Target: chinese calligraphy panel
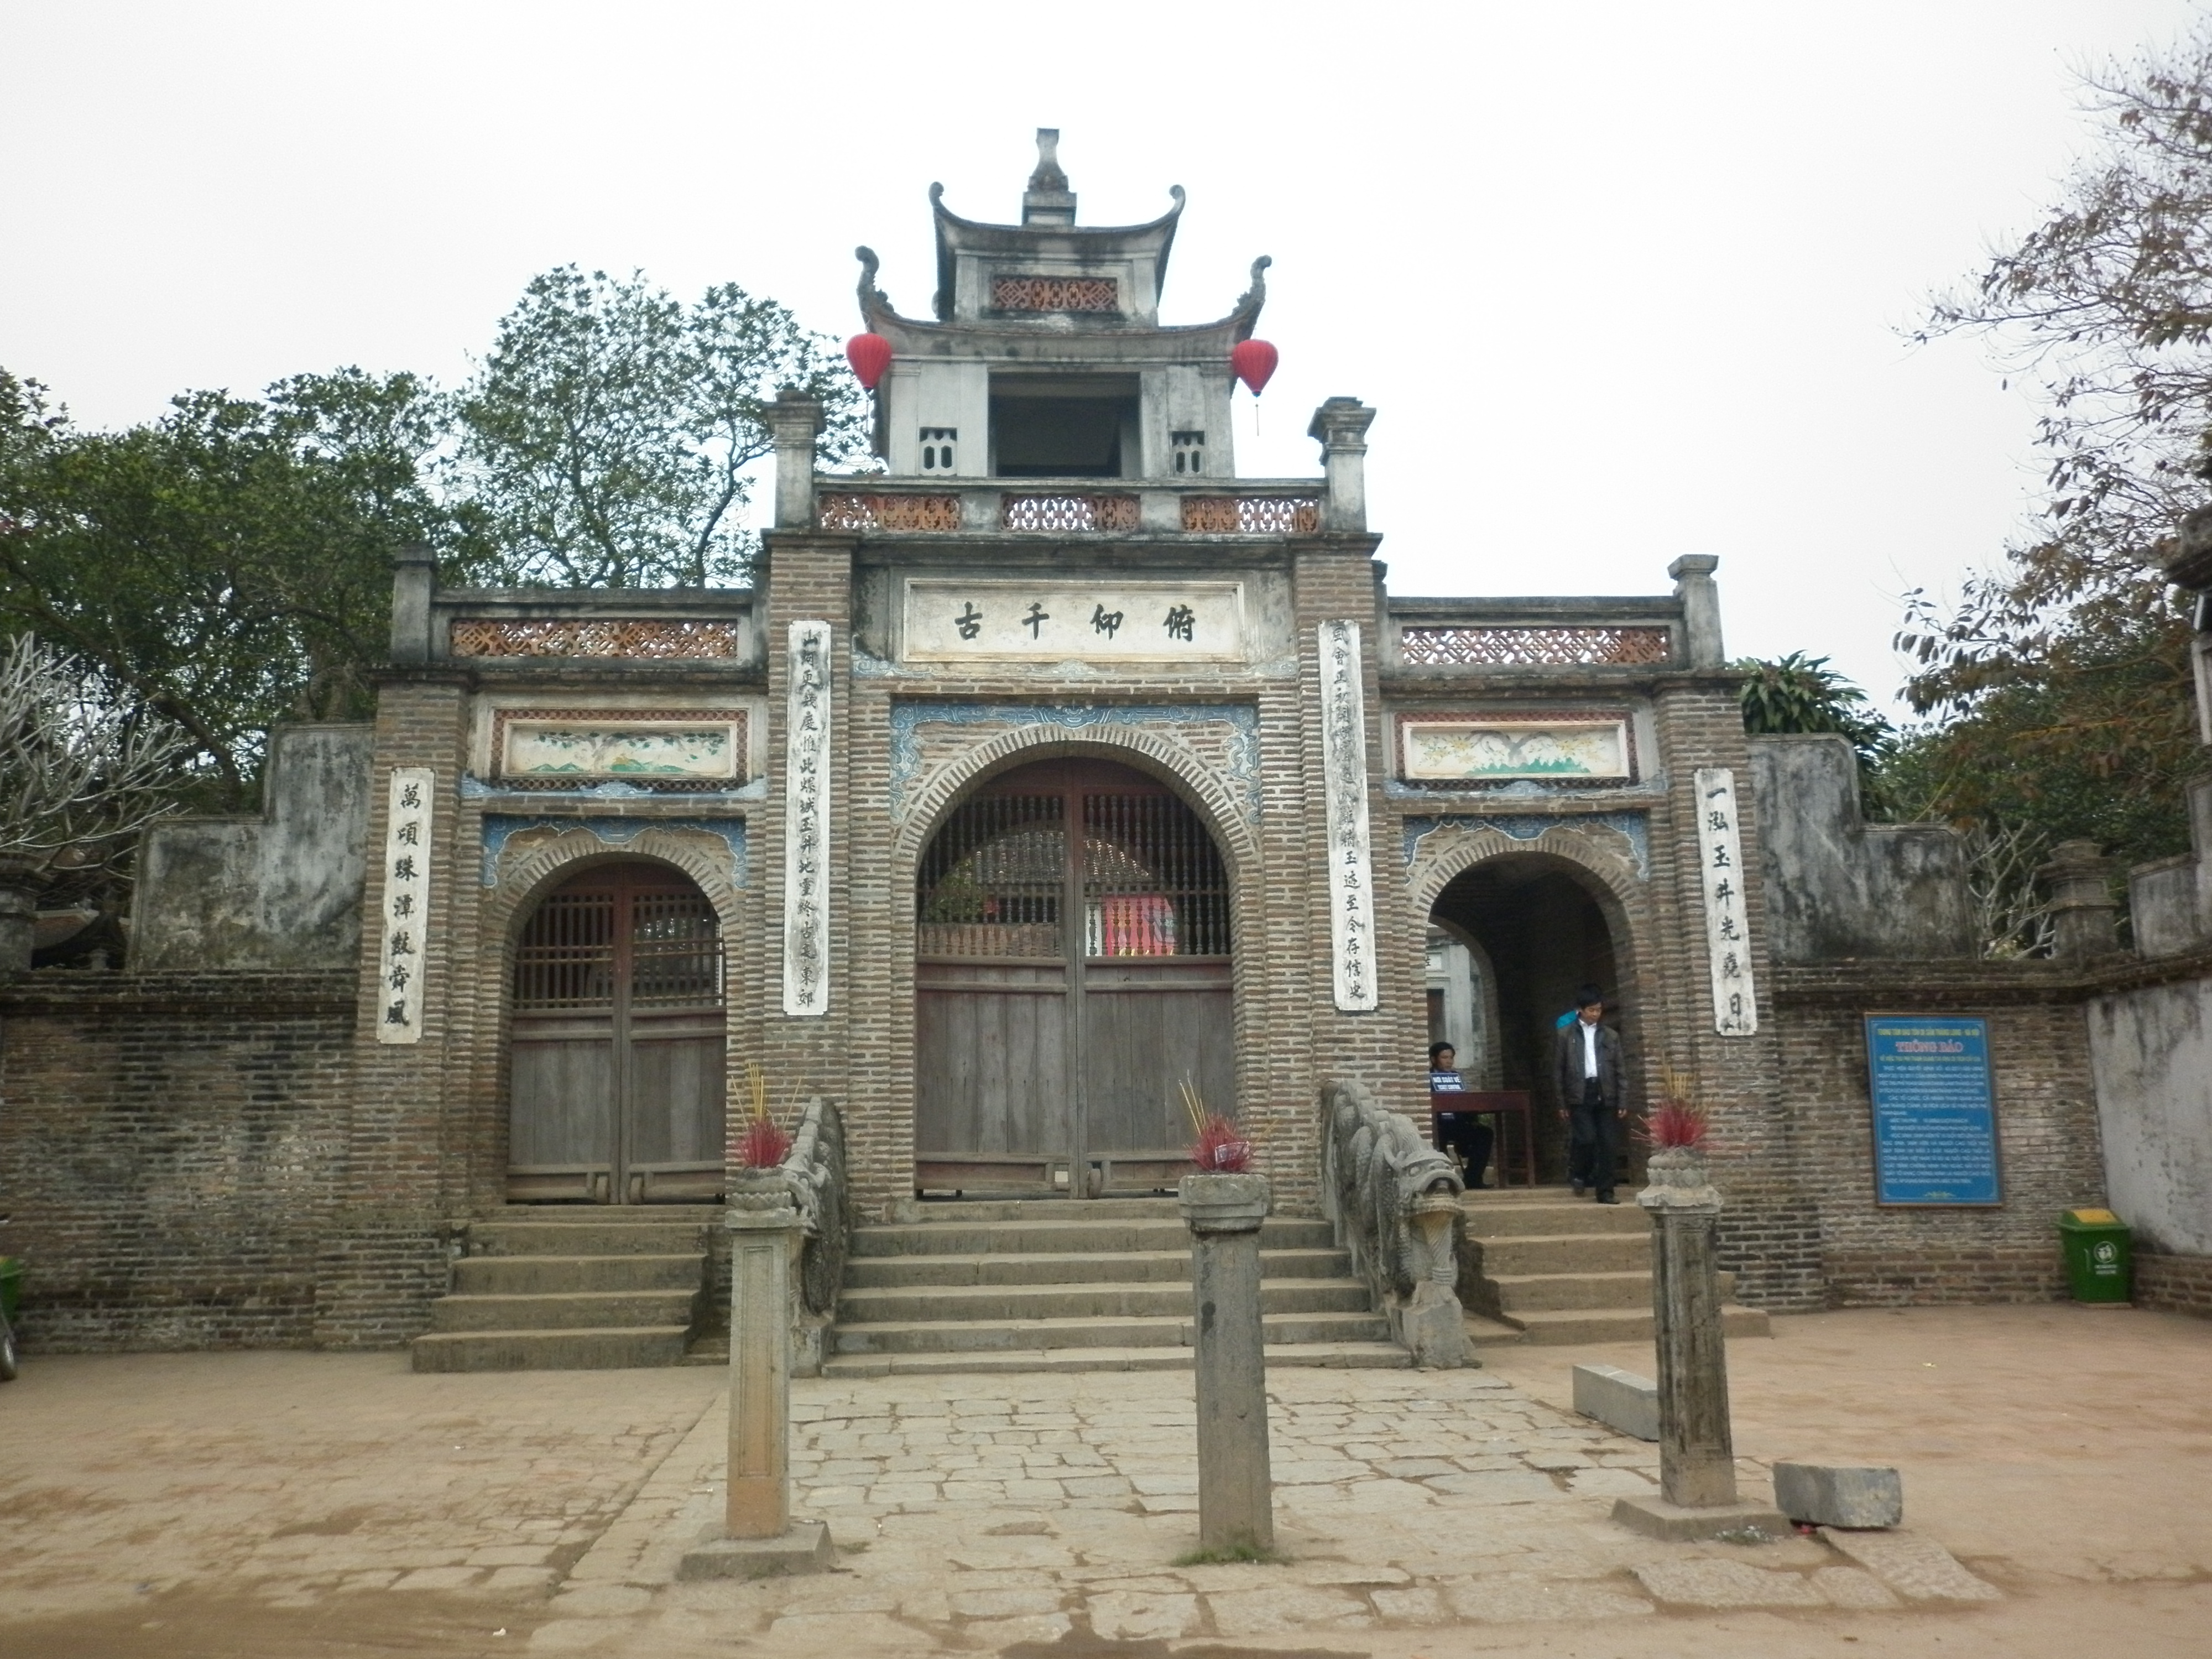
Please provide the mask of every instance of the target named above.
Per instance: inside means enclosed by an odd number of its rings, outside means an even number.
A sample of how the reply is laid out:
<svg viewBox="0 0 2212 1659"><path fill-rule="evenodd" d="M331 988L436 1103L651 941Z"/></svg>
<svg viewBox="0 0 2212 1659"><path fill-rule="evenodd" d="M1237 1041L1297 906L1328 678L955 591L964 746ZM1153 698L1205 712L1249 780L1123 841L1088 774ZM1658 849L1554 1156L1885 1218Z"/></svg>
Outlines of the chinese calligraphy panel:
<svg viewBox="0 0 2212 1659"><path fill-rule="evenodd" d="M785 806L783 1012L795 1017L820 1017L828 1012L828 858L830 813L830 794L831 625L824 621L800 620L789 625Z"/></svg>
<svg viewBox="0 0 2212 1659"><path fill-rule="evenodd" d="M1342 1012L1370 1012L1380 1006L1375 967L1376 911L1371 867L1359 623L1340 619L1318 625L1328 848L1326 873L1330 897L1334 1005Z"/></svg>
<svg viewBox="0 0 2212 1659"><path fill-rule="evenodd" d="M432 818L435 773L428 768L394 768L391 773L382 884L377 1036L381 1043L413 1044L421 1041L424 971L427 955Z"/></svg>
<svg viewBox="0 0 2212 1659"><path fill-rule="evenodd" d="M1694 774L1696 835L1701 867L1716 1030L1723 1036L1750 1036L1758 1030L1758 1013L1749 946L1735 782L1731 769L1700 769Z"/></svg>
<svg viewBox="0 0 2212 1659"><path fill-rule="evenodd" d="M916 661L967 659L1079 659L1127 662L1241 662L1247 659L1243 583L1230 581L1139 584L1106 580L1095 582L931 580L912 579L905 583L903 657Z"/></svg>

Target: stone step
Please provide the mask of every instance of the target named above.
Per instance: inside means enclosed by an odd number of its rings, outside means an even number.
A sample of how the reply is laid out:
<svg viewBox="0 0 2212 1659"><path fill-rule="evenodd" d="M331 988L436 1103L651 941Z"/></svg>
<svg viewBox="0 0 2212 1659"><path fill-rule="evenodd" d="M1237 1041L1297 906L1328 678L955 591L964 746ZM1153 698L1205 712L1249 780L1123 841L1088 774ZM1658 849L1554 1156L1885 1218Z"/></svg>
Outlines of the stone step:
<svg viewBox="0 0 2212 1659"><path fill-rule="evenodd" d="M1000 1352L1085 1347L1170 1347L1190 1346L1194 1328L1187 1310L1182 1314L1144 1316L1047 1318L1019 1321L903 1320L866 1323L840 1323L831 1328L830 1346L836 1353L948 1353ZM1262 1314L1263 1339L1276 1343L1334 1343L1388 1340L1388 1326L1381 1316L1365 1313Z"/></svg>
<svg viewBox="0 0 2212 1659"><path fill-rule="evenodd" d="M1192 1271L1188 1249L1177 1251L1086 1252L1020 1255L997 1254L910 1256L856 1257L848 1259L846 1283L851 1289L930 1285L1071 1285L1091 1282L1175 1282L1188 1289ZM1263 1277L1307 1279L1349 1277L1350 1255L1339 1249L1263 1249L1261 1265Z"/></svg>
<svg viewBox="0 0 2212 1659"><path fill-rule="evenodd" d="M1181 1221L1177 1201L1175 1198L1133 1198L1079 1200L1048 1197L999 1200L928 1200L916 1205L918 1213L908 1216L908 1222L926 1225L1054 1219L1126 1220L1146 1218Z"/></svg>
<svg viewBox="0 0 2212 1659"><path fill-rule="evenodd" d="M453 1291L467 1295L518 1295L584 1292L696 1290L702 1281L702 1252L694 1249L683 1254L653 1255L478 1255L461 1258L453 1264Z"/></svg>
<svg viewBox="0 0 2212 1659"><path fill-rule="evenodd" d="M1183 1223L1175 1215L1096 1219L1033 1219L1026 1215L1007 1221L902 1224L855 1228L849 1253L854 1258L999 1254L1052 1255L1176 1251L1188 1258L1190 1237ZM1328 1249L1335 1243L1329 1224L1321 1219L1270 1218L1261 1227L1262 1249ZM1047 1201L1028 1208L1060 1207ZM1065 1206L1089 1211L1093 1204Z"/></svg>
<svg viewBox="0 0 2212 1659"><path fill-rule="evenodd" d="M1009 1321L1023 1322L1060 1318L1120 1318L1190 1315L1193 1291L1188 1281L1161 1280L1130 1283L1034 1283L1008 1285L914 1285L846 1289L839 1298L837 1315L840 1322L861 1325L922 1321ZM1262 1314L1332 1313L1369 1314L1366 1287L1355 1279L1346 1278L1262 1279Z"/></svg>
<svg viewBox="0 0 2212 1659"><path fill-rule="evenodd" d="M413 1370L422 1372L621 1369L672 1366L682 1359L689 1328L678 1325L617 1328L532 1329L434 1333L416 1338L411 1346Z"/></svg>
<svg viewBox="0 0 2212 1659"><path fill-rule="evenodd" d="M1599 1273L1650 1271L1650 1241L1648 1232L1637 1234L1516 1235L1472 1241L1479 1249L1480 1272L1488 1279L1525 1274Z"/></svg>
<svg viewBox="0 0 2212 1659"><path fill-rule="evenodd" d="M1651 1307L1651 1273L1648 1271L1517 1274L1491 1277L1501 1307L1508 1312L1602 1309L1632 1309L1648 1312Z"/></svg>
<svg viewBox="0 0 2212 1659"><path fill-rule="evenodd" d="M1655 1332L1653 1316L1648 1305L1642 1310L1602 1309L1507 1311L1502 1322L1520 1327L1528 1343L1541 1346L1653 1340ZM1731 1338L1771 1335L1765 1311L1729 1304L1722 1308L1723 1333Z"/></svg>
<svg viewBox="0 0 2212 1659"><path fill-rule="evenodd" d="M1193 1350L1183 1346L1096 1346L959 1352L902 1352L833 1356L824 1362L823 1376L834 1377L880 1376L888 1375L1109 1371L1115 1370L1188 1370L1193 1367ZM1264 1349L1264 1364L1267 1368L1332 1367L1348 1369L1408 1369L1413 1363L1409 1352L1392 1342L1375 1340L1268 1343Z"/></svg>
<svg viewBox="0 0 2212 1659"><path fill-rule="evenodd" d="M1545 1198L1515 1201L1488 1193L1465 1195L1461 1201L1468 1235L1486 1239L1530 1235L1615 1234L1648 1236L1651 1225L1643 1212L1629 1200L1607 1206L1589 1199L1573 1200L1565 1189L1537 1189Z"/></svg>
<svg viewBox="0 0 2212 1659"><path fill-rule="evenodd" d="M697 1262L693 1261L690 1289L633 1291L626 1290L524 1295L451 1295L432 1303L430 1309L432 1332L490 1332L665 1328L672 1324L690 1328L699 1293Z"/></svg>
<svg viewBox="0 0 2212 1659"><path fill-rule="evenodd" d="M1465 1328L1470 1341L1478 1346L1523 1344L1528 1341L1527 1334L1522 1328L1469 1311L1464 1315Z"/></svg>
<svg viewBox="0 0 2212 1659"><path fill-rule="evenodd" d="M629 1215L601 1219L599 1212L574 1219L502 1218L474 1221L470 1227L471 1253L500 1255L662 1255L687 1250L696 1255L707 1248L710 1218L639 1219L635 1210Z"/></svg>

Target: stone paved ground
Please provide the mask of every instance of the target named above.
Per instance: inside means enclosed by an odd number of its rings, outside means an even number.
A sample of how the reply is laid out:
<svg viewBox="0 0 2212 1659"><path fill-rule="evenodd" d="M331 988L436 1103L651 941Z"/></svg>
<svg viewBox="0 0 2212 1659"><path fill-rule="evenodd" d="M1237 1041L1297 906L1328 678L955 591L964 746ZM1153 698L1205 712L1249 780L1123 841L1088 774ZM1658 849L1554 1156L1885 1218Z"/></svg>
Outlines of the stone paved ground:
<svg viewBox="0 0 2212 1659"><path fill-rule="evenodd" d="M1340 1653L1415 1659L1479 1651L1632 1659L1695 1651L1703 1656L2203 1654L2212 1649L2212 1524L2202 1499L2212 1401L2197 1384L2212 1355L2212 1324L2129 1312L1986 1309L1779 1319L1775 1340L1731 1345L1741 1447L1753 1491L1764 1458L1826 1453L1899 1462L1912 1529L1884 1545L1657 1546L1605 1520L1614 1490L1649 1490L1652 1449L1587 1425L1562 1410L1571 1358L1638 1364L1634 1352L1522 1351L1477 1373L1281 1372L1273 1378L1278 1508L1287 1565L1176 1568L1193 1541L1188 1376L1164 1374L800 1382L802 1500L848 1546L836 1574L757 1585L670 1583L675 1559L719 1507L720 1376L708 1370L415 1376L399 1355L247 1354L38 1359L0 1398L0 1654L114 1658L353 1659L371 1654L908 1655L1000 1652L1020 1659Z"/></svg>

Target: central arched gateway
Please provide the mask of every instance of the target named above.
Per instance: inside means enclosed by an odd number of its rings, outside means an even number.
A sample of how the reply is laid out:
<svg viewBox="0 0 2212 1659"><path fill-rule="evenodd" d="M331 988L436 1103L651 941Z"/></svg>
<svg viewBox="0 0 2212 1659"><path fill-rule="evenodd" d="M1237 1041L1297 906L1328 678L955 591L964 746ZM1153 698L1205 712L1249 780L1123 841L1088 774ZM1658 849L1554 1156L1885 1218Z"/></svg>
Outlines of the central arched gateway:
<svg viewBox="0 0 2212 1659"><path fill-rule="evenodd" d="M707 895L681 870L647 860L594 863L546 895L524 927L514 953L511 1000L508 1196L511 1200L628 1203L695 1201L720 1196L723 1183L725 1109L724 957L719 921Z"/></svg>
<svg viewBox="0 0 2212 1659"><path fill-rule="evenodd" d="M1212 1107L1228 1111L1236 1101L1230 885L1224 864L1202 819L1166 785L1131 768L1088 758L1041 762L997 775L952 811L922 857L916 876L916 1189L1003 1191L1078 1195L1165 1186L1187 1163L1190 1132L1180 1086L1188 1079Z"/></svg>

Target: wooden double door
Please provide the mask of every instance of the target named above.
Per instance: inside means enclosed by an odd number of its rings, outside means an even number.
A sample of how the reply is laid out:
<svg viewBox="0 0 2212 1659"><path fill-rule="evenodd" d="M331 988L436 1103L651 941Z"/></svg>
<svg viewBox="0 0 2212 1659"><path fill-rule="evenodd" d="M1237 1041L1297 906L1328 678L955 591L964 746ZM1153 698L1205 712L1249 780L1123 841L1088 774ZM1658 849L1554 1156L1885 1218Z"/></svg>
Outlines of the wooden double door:
<svg viewBox="0 0 2212 1659"><path fill-rule="evenodd" d="M1171 1185L1193 1138L1181 1088L1187 1080L1213 1109L1231 1110L1236 1091L1230 885L1219 853L1200 818L1170 789L1133 769L1091 761L1049 761L1001 775L954 811L925 854L917 874L916 1140L918 1189L1091 1194Z"/></svg>
<svg viewBox="0 0 2212 1659"><path fill-rule="evenodd" d="M516 949L511 988L509 1199L625 1204L710 1200L722 1193L725 1151L725 1025L723 950L719 921L707 896L678 869L642 861L595 865L548 895L526 925Z"/></svg>

